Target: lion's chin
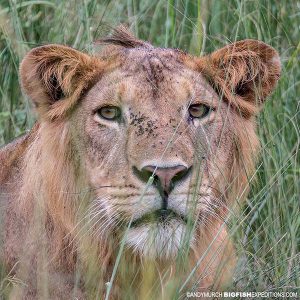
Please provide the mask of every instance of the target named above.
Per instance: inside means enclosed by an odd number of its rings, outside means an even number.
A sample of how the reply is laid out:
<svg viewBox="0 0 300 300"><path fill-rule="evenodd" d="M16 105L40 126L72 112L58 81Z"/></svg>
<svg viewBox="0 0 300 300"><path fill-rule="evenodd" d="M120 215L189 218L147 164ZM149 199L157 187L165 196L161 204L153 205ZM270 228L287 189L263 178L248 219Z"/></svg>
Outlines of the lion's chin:
<svg viewBox="0 0 300 300"><path fill-rule="evenodd" d="M136 227L130 228L126 237L126 245L135 252L147 259L163 259L163 260L175 258L184 248L182 247L190 247L193 239L189 233L186 224L179 220L174 219L169 221L166 223L161 222L141 224Z"/></svg>

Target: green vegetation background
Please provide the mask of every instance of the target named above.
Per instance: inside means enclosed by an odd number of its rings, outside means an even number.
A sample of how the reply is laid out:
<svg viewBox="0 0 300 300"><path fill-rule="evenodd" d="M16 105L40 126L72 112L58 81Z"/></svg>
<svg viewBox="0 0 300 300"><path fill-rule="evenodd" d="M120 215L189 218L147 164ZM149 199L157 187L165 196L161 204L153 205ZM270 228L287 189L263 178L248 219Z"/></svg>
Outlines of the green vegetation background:
<svg viewBox="0 0 300 300"><path fill-rule="evenodd" d="M239 257L239 264L234 279L235 287L242 286L244 290L291 290L300 292L300 217L299 118L300 72L299 63L300 1L250 0L168 0L159 1L141 0L103 0L37 1L0 0L0 145L6 143L30 129L34 121L34 116L30 111L30 101L21 93L18 74L18 66L25 53L33 47L48 43L62 43L82 50L93 51L93 41L107 34L112 27L122 23L129 24L131 29L139 38L149 40L156 46L180 48L197 55L207 53L233 41L247 38L263 40L279 51L282 63L282 75L277 88L258 117L259 134L262 145L261 158L256 171L257 181L253 183L250 196L240 215L233 218L231 226ZM3 279L0 283L0 299L2 289L7 282Z"/></svg>

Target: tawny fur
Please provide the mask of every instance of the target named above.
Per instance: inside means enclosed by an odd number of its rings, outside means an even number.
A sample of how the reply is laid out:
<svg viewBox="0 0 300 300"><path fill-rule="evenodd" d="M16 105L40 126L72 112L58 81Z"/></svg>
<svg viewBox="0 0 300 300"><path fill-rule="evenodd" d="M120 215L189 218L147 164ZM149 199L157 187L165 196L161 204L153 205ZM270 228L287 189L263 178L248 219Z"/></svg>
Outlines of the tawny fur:
<svg viewBox="0 0 300 300"><path fill-rule="evenodd" d="M280 65L277 51L260 41L248 40L235 43L202 58L193 57L178 50L168 49L157 49L148 43L135 39L122 27L114 36L101 41L110 44L97 56L91 56L65 46L49 45L34 49L24 58L20 70L23 89L32 99L38 115L38 122L30 132L22 138L0 150L0 175L1 209L5 210L4 247L0 253L8 271L12 270L24 284L14 286L10 295L12 299L32 299L39 298L62 299L103 297L117 256L120 237L116 232L96 238L92 229L87 229L80 223L94 196L90 181L93 176L89 174L90 162L85 162L85 156L100 156L97 142L91 141L91 150L84 149L84 144L79 146L82 137L76 129L84 123L81 110L91 109L88 105L89 93L101 81L104 74L119 74L118 69L127 64L126 72L135 72L135 58L144 62L144 56L150 57L144 67L149 74L145 78L158 86L163 81L148 72L147 65L156 66L159 71L163 64L176 77L176 69L169 65L174 61L187 70L184 75L201 73L204 91L205 80L209 81L212 94L215 89L222 99L223 107L228 107L228 122L223 124L228 137L212 132L212 141L220 146L205 145L217 150L211 154L208 150L204 169L205 179L217 191L212 193L219 200L213 204L219 207L214 211L219 217L211 216L204 220L208 226L199 226L195 231L196 241L187 253L189 263L179 268L171 258L151 260L125 249L120 265L125 264L128 272L118 274L114 281L111 295L113 299L119 299L127 288L123 283L134 279L135 297L143 295L155 280L165 272L169 274L167 279L162 280L162 290L171 281L183 283L187 275L199 262L194 278L198 284L197 289L221 289L230 279L235 263L234 249L230 241L224 221L229 214L229 210L236 208L236 199L242 200L247 196L249 180L254 172L259 143L255 131L255 115L266 97L274 88L280 74ZM156 142L164 130L158 125L152 129L157 133L156 139L142 138L131 155L136 155L148 143L153 143L158 153L160 149ZM149 94L158 99L162 92L158 89ZM168 153L170 158L175 158L176 148ZM119 93L121 97L128 84L120 87ZM136 141L144 133L135 132ZM138 99L146 90L134 95ZM83 275L76 281L76 272ZM89 297L84 291L92 291ZM228 148L226 139L231 139ZM111 75L106 76L108 84ZM166 95L172 95L172 91L168 91ZM186 150L186 155L194 150ZM113 149L113 144L106 147ZM179 140L176 145L181 145Z"/></svg>

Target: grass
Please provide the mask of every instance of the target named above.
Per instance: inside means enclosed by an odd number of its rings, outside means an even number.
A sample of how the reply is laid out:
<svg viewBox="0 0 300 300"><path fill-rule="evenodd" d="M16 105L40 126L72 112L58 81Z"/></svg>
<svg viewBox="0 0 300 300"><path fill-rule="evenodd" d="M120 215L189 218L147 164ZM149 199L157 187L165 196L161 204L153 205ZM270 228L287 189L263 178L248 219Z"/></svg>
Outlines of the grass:
<svg viewBox="0 0 300 300"><path fill-rule="evenodd" d="M277 88L267 102L257 121L259 126L259 136L262 144L261 157L256 170L257 179L253 184L246 205L242 206L240 215L231 220L231 231L236 244L239 260L231 290L260 290L297 291L300 295L300 179L299 150L300 142L299 119L300 72L299 63L300 37L299 23L300 7L298 1L248 0L210 0L188 0L184 1L174 0L143 1L129 0L35 1L0 0L0 146L29 130L34 122L34 116L30 111L30 101L21 93L18 76L18 66L23 56L30 48L46 43L63 43L79 49L93 51L93 41L107 34L111 27L123 23L129 24L133 32L140 38L148 40L158 46L181 48L197 55L210 52L232 41L248 38L263 40L279 51L282 63L282 75ZM4 287L10 277L3 277L0 288Z"/></svg>

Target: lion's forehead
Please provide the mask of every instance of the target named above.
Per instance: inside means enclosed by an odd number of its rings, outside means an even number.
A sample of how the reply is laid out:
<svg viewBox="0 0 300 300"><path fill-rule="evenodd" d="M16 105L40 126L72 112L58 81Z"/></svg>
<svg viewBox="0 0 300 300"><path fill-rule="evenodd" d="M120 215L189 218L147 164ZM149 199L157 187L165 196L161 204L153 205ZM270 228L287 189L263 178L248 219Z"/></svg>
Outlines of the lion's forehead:
<svg viewBox="0 0 300 300"><path fill-rule="evenodd" d="M132 107L138 106L142 109L143 107L153 111L162 112L166 109L170 112L174 112L193 101L204 101L208 104L209 101L218 101L217 95L213 89L200 72L196 72L185 65L184 61L176 51L169 51L162 49L156 49L152 51L131 50L128 55L124 56L117 68L104 74L89 94L90 101L108 104L111 101Z"/></svg>
<svg viewBox="0 0 300 300"><path fill-rule="evenodd" d="M185 64L187 57L188 56L179 51L172 49L152 48L148 49L140 48L127 50L121 57L120 62L123 70L126 70L128 74L133 74L141 71L142 69L148 73L160 73L166 70L177 72L180 72Z"/></svg>

